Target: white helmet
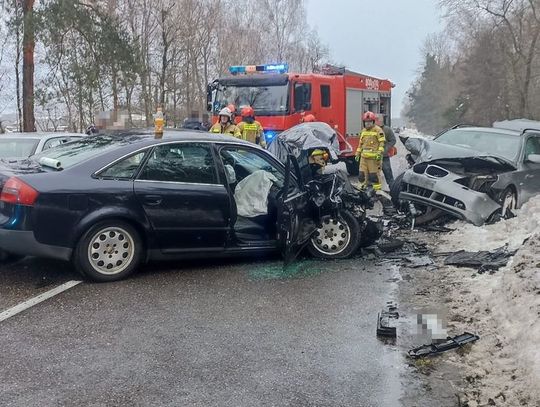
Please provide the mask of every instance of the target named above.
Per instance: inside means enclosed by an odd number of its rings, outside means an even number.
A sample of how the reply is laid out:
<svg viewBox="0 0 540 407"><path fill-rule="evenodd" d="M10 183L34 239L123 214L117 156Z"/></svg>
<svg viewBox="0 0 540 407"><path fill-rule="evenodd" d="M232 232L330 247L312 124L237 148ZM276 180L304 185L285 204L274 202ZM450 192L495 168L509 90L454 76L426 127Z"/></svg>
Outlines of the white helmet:
<svg viewBox="0 0 540 407"><path fill-rule="evenodd" d="M232 119L232 114L229 108L225 107L219 111L218 117L219 116L226 116L230 119Z"/></svg>

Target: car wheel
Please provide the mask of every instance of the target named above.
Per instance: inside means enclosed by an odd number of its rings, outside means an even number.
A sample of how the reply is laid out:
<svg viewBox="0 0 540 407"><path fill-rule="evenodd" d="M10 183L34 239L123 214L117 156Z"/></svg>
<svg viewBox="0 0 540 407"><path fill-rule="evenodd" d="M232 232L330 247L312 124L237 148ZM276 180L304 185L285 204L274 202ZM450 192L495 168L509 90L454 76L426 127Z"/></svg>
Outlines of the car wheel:
<svg viewBox="0 0 540 407"><path fill-rule="evenodd" d="M111 220L98 223L89 229L81 238L76 248L74 258L74 264L78 271L90 279L101 282L115 281L126 277L136 270L141 261L143 250L142 241L137 231L130 225L124 222Z"/></svg>
<svg viewBox="0 0 540 407"><path fill-rule="evenodd" d="M312 256L316 257L329 259L338 258L345 258L355 253L360 243L360 227L358 222L350 212L346 211L341 211L339 217L335 218L329 215L322 218L321 221L308 244L308 250Z"/></svg>
<svg viewBox="0 0 540 407"><path fill-rule="evenodd" d="M507 219L515 216L513 212L517 209L517 195L513 188L509 187L504 190L504 191L501 195L501 202L502 206L501 211L501 215L503 219Z"/></svg>
<svg viewBox="0 0 540 407"><path fill-rule="evenodd" d="M391 199L393 204L396 209L400 209L401 208L401 204L399 200L399 195L401 191L401 186L404 175L404 172L396 177L390 188L389 195L390 193Z"/></svg>
<svg viewBox="0 0 540 407"><path fill-rule="evenodd" d="M486 221L488 224L497 222L503 219L508 219L514 217L515 215L513 211L517 208L517 195L515 191L512 187L508 187L499 195L499 203L501 204L501 208L497 209Z"/></svg>
<svg viewBox="0 0 540 407"><path fill-rule="evenodd" d="M352 176L358 176L359 174L359 163L353 158L347 158L345 161L346 168L349 175Z"/></svg>

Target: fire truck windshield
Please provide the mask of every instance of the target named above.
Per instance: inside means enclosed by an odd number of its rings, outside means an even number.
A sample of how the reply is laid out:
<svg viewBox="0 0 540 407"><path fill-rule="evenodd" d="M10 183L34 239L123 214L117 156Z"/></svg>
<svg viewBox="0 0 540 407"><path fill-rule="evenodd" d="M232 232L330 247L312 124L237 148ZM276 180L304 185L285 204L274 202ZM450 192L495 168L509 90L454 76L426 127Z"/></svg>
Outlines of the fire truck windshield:
<svg viewBox="0 0 540 407"><path fill-rule="evenodd" d="M217 114L220 109L232 103L239 109L244 106L250 105L255 111L255 115L282 115L288 111L288 85L250 86L244 86L220 84L217 88L214 101L214 114Z"/></svg>

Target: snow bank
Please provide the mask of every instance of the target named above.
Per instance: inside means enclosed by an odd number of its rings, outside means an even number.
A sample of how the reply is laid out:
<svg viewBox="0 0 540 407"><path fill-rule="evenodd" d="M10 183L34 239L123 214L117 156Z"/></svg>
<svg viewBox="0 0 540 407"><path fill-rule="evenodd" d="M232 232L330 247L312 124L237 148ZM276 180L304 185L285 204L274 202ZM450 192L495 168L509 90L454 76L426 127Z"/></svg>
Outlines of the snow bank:
<svg viewBox="0 0 540 407"><path fill-rule="evenodd" d="M457 230L441 238L442 243L440 247L440 251L449 251L466 250L470 251L491 250L501 247L507 244L511 250L515 250L519 248L526 239L535 233L540 233L540 196L536 196L523 205L521 209L515 211L517 216L511 219L501 221L491 225L486 225L479 227L460 221L453 223L451 227Z"/></svg>
<svg viewBox="0 0 540 407"><path fill-rule="evenodd" d="M465 330L475 329L481 337L466 356L464 362L467 378L472 389L468 394L472 405L503 405L507 406L530 405L540 405L540 308L540 197L534 197L517 212L517 217L491 225L477 227L461 222L454 223L457 230L441 238L444 242L440 250L444 251L467 250L471 251L495 249L506 244L512 249L519 249L509 264L492 275L487 274L471 276L466 270L452 269L452 289L458 291L451 297L456 298L455 311L464 320L472 319L460 327Z"/></svg>

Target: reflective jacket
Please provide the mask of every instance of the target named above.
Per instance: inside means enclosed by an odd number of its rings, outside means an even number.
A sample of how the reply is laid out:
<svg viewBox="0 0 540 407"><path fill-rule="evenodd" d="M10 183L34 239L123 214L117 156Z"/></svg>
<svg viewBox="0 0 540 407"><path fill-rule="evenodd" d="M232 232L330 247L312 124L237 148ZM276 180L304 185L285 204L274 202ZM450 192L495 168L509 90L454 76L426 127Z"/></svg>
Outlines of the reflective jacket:
<svg viewBox="0 0 540 407"><path fill-rule="evenodd" d="M383 130L378 126L375 126L370 129L363 129L360 135L358 147L355 155L368 159L374 159L381 156L384 153L385 137Z"/></svg>
<svg viewBox="0 0 540 407"><path fill-rule="evenodd" d="M257 121L255 120L251 123L243 121L238 124L238 127L240 131L242 139L253 143L258 144L264 147L266 143L264 139L263 129L262 125Z"/></svg>
<svg viewBox="0 0 540 407"><path fill-rule="evenodd" d="M236 137L240 137L241 135L239 128L235 125L231 123L228 123L224 126L221 125L221 123L217 122L210 128L209 132L213 133L228 134Z"/></svg>

